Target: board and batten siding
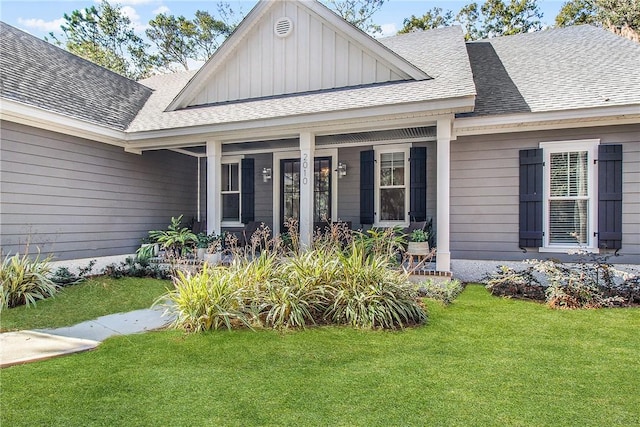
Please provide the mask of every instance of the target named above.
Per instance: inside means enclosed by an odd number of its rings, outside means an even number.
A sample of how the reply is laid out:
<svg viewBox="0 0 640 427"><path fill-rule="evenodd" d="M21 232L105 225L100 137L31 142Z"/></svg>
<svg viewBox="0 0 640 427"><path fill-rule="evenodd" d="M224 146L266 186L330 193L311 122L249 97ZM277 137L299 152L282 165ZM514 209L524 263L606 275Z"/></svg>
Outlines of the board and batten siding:
<svg viewBox="0 0 640 427"><path fill-rule="evenodd" d="M281 2L271 7L267 15L247 35L214 73L205 87L188 105L193 106L238 100L386 82L409 79L408 75L372 52L352 41L328 22L306 8L294 2ZM289 36L282 38L274 34L274 24L282 17L290 17L294 28Z"/></svg>
<svg viewBox="0 0 640 427"><path fill-rule="evenodd" d="M166 229L172 216L184 214L186 220L195 216L197 204L197 158L168 151L146 152L142 155L126 153L122 148L4 121L1 123L0 172L1 193L0 208L0 240L4 254L24 251L28 242L32 253L39 249L44 254L52 254L56 260L86 258L133 253L149 229Z"/></svg>
<svg viewBox="0 0 640 427"><path fill-rule="evenodd" d="M622 223L623 239L619 257L610 258L610 262L640 264L640 126L630 125L576 129L460 137L451 144L451 249L452 259L517 260L554 257L563 258L560 254L538 253L529 249L525 254L519 247L518 229L519 225L519 150L524 149L538 148L540 141L565 141L587 139L600 139L600 144L623 144L623 214Z"/></svg>

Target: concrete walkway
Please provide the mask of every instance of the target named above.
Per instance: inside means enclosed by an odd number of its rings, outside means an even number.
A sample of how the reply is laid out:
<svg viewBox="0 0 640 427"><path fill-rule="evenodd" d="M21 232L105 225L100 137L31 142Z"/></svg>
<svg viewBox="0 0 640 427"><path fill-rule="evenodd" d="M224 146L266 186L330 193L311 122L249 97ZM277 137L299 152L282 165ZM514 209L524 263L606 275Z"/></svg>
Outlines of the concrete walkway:
<svg viewBox="0 0 640 427"><path fill-rule="evenodd" d="M145 332L162 328L168 325L173 319L163 316L164 308L154 308L104 316L69 327L28 331L9 332L0 334L0 368L47 359L58 356L90 350L96 347L107 338L118 335L127 335Z"/></svg>

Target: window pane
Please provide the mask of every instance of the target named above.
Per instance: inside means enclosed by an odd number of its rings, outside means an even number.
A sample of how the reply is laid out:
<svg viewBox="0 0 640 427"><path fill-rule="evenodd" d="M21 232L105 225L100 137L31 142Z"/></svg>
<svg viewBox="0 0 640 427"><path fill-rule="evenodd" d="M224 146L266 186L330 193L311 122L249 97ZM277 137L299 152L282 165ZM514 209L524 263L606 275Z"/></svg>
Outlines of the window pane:
<svg viewBox="0 0 640 427"><path fill-rule="evenodd" d="M588 193L588 154L585 150L581 152L551 153L550 157L550 177L551 197L567 197L586 196Z"/></svg>
<svg viewBox="0 0 640 427"><path fill-rule="evenodd" d="M239 164L235 163L230 165L231 185L230 190L233 191L239 191Z"/></svg>
<svg viewBox="0 0 640 427"><path fill-rule="evenodd" d="M583 245L588 243L587 229L588 219L588 200L551 200L549 217L550 225L549 229L550 233L550 243L555 244L579 244Z"/></svg>
<svg viewBox="0 0 640 427"><path fill-rule="evenodd" d="M405 188L398 188L396 189L380 189L380 220L385 221L405 221Z"/></svg>
<svg viewBox="0 0 640 427"><path fill-rule="evenodd" d="M240 221L240 196L237 192L236 194L222 194L222 221Z"/></svg>
<svg viewBox="0 0 640 427"><path fill-rule="evenodd" d="M224 191L229 191L230 189L230 171L229 164L223 164L221 168L221 190Z"/></svg>
<svg viewBox="0 0 640 427"><path fill-rule="evenodd" d="M397 152L395 153L384 153L380 155L380 186L400 186L404 185L404 152Z"/></svg>

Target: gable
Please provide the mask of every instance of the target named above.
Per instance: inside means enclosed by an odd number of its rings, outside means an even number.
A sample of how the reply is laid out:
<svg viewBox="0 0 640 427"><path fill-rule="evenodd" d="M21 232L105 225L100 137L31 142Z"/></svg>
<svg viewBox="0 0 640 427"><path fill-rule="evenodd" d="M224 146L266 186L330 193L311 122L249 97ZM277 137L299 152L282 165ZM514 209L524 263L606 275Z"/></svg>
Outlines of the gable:
<svg viewBox="0 0 640 427"><path fill-rule="evenodd" d="M234 101L399 81L429 79L426 74L367 35L340 18L317 1L266 1L259 2L238 29L201 70L170 106L169 110Z"/></svg>

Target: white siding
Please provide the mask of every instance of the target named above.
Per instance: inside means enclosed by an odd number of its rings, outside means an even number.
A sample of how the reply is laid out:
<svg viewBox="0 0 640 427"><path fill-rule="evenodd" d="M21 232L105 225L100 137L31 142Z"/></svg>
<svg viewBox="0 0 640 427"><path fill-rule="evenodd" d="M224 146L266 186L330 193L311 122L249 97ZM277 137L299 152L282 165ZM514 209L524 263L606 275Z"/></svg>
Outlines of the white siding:
<svg viewBox="0 0 640 427"><path fill-rule="evenodd" d="M410 77L390 63L351 39L328 22L316 15L307 8L293 2L283 2L274 6L237 46L214 73L202 92L197 95L189 105L200 105L244 99L271 96L409 79ZM285 38L277 37L274 32L274 23L284 15L293 21L293 33Z"/></svg>

